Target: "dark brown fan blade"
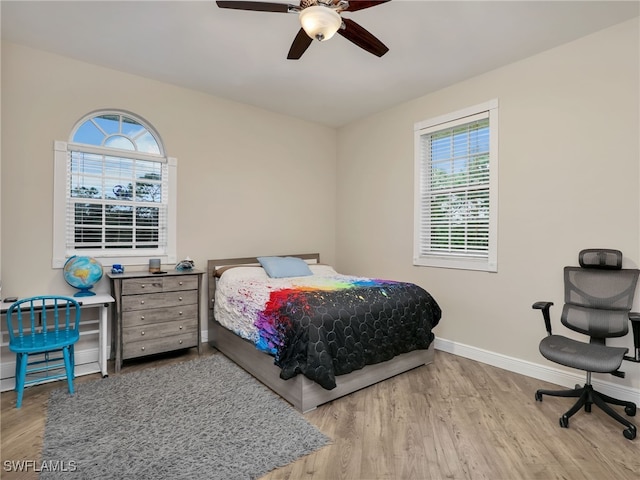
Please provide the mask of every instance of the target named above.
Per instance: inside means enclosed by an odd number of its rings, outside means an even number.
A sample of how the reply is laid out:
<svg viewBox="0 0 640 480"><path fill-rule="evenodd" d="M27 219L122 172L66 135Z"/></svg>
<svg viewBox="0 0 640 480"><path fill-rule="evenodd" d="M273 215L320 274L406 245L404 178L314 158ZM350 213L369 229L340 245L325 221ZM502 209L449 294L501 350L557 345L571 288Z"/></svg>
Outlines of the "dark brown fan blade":
<svg viewBox="0 0 640 480"><path fill-rule="evenodd" d="M342 11L355 11L364 9L373 7L387 2L391 0L374 0L370 1L362 0L363 1L357 0L349 0L349 7Z"/></svg>
<svg viewBox="0 0 640 480"><path fill-rule="evenodd" d="M267 12L288 13L290 7L288 4L278 3L273 3L250 1L216 1L217 5L221 8Z"/></svg>
<svg viewBox="0 0 640 480"><path fill-rule="evenodd" d="M288 54L287 59L294 59L296 60L300 58L311 44L313 39L307 35L305 31L301 28L295 38L291 46L290 50Z"/></svg>
<svg viewBox="0 0 640 480"><path fill-rule="evenodd" d="M365 50L379 57L380 57L387 53L389 49L379 40L369 32L354 21L346 18L342 18L346 28L344 29L339 29L337 32L345 38Z"/></svg>

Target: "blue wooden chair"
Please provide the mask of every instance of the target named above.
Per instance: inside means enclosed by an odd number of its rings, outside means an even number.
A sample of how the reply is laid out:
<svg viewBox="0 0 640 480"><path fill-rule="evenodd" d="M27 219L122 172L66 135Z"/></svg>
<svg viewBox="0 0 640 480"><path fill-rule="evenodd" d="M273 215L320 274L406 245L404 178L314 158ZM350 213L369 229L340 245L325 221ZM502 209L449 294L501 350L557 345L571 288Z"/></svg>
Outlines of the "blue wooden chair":
<svg viewBox="0 0 640 480"><path fill-rule="evenodd" d="M16 387L17 397L16 408L20 408L25 386L67 377L69 393L73 394L74 364L74 344L79 340L80 303L73 298L53 295L46 295L21 299L10 306L6 315L9 337L9 349L16 353ZM30 354L34 359L29 362Z"/></svg>

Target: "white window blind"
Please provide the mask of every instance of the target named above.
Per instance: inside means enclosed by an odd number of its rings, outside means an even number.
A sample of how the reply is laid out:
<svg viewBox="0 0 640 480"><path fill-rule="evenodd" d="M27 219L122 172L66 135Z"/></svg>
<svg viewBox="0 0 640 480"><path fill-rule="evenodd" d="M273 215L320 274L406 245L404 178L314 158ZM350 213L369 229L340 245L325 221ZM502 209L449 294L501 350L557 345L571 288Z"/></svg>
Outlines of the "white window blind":
<svg viewBox="0 0 640 480"><path fill-rule="evenodd" d="M439 118L416 126L416 194L414 264L496 271L496 205L497 197L495 177L497 158L495 143L496 130L490 110L478 111L474 109L474 114L469 111L460 112L463 116L452 118Z"/></svg>
<svg viewBox="0 0 640 480"><path fill-rule="evenodd" d="M123 250L144 250L146 254L165 254L167 246L167 240L168 170L166 162L139 159L87 152L75 148L69 151L67 177L67 217L66 250L87 250L96 255Z"/></svg>

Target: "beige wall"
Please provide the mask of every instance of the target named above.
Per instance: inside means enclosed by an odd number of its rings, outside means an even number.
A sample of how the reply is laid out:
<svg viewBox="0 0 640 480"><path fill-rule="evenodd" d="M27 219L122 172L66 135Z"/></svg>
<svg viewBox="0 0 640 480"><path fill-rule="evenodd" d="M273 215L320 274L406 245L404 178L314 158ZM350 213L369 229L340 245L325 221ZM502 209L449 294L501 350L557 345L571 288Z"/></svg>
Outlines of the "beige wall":
<svg viewBox="0 0 640 480"><path fill-rule="evenodd" d="M61 271L51 268L52 248L53 140L67 140L74 125L85 114L101 108L117 108L134 112L152 124L161 135L168 155L178 158L178 258L190 256L199 268L205 268L207 258L320 251L322 260L333 263L335 244L336 155L336 130L195 92L5 42L2 46L2 269L3 295L23 296L47 291L60 292L74 291L63 282ZM104 278L98 288L106 291L108 282Z"/></svg>
<svg viewBox="0 0 640 480"><path fill-rule="evenodd" d="M413 281L431 292L443 308L443 319L435 334L445 340L543 365L537 346L545 331L540 313L531 309L534 300L554 300L554 323L558 318L562 302L562 265L577 264L577 252L584 247L605 247L622 249L628 266L637 266L640 261L639 240L639 31L636 19L385 111L340 129L338 144L338 168L337 263L343 271ZM493 99L499 99L499 237L497 274L412 266L413 224L413 123ZM640 367L627 364L627 378L619 382L640 388ZM568 331L557 322L556 331ZM623 344L632 346L629 336Z"/></svg>

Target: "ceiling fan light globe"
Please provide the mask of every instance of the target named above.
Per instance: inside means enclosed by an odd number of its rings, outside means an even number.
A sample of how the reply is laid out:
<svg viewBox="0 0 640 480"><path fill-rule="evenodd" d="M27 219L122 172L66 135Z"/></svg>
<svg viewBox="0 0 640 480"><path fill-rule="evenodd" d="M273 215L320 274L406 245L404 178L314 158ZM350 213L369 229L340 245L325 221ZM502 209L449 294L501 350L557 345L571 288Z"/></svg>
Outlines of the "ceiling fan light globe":
<svg viewBox="0 0 640 480"><path fill-rule="evenodd" d="M335 34L342 24L342 20L339 14L335 10L322 6L317 5L304 8L299 15L301 25L309 37L314 38L320 41L328 40Z"/></svg>

